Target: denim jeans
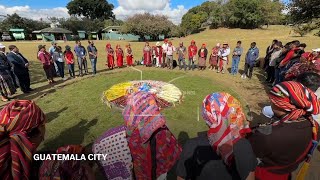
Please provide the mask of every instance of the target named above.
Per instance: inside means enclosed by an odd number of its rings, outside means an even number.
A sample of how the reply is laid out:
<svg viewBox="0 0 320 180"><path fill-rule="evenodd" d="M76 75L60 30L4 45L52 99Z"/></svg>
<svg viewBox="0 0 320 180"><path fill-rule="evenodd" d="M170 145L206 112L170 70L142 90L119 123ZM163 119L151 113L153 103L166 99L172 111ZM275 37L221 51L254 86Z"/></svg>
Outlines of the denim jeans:
<svg viewBox="0 0 320 180"><path fill-rule="evenodd" d="M180 58L178 59L179 63L179 69L181 70L183 67L186 72L186 63L184 58ZM181 64L182 62L183 66L182 68Z"/></svg>
<svg viewBox="0 0 320 180"><path fill-rule="evenodd" d="M232 75L236 75L238 72L239 63L240 59L240 56L233 56L232 60L232 64L231 73Z"/></svg>
<svg viewBox="0 0 320 180"><path fill-rule="evenodd" d="M193 57L189 57L189 61L188 64L189 70L192 68L193 71L195 68L194 62L193 61ZM191 66L192 66L192 67L191 68Z"/></svg>
<svg viewBox="0 0 320 180"><path fill-rule="evenodd" d="M71 77L75 77L74 64L68 64L68 69L70 76Z"/></svg>
<svg viewBox="0 0 320 180"><path fill-rule="evenodd" d="M54 63L56 63L59 73L60 77L63 78L64 78L64 62L61 62L57 61Z"/></svg>
<svg viewBox="0 0 320 180"><path fill-rule="evenodd" d="M96 74L96 70L97 58L92 58L94 59L90 59L91 63L91 67L92 67L93 74Z"/></svg>

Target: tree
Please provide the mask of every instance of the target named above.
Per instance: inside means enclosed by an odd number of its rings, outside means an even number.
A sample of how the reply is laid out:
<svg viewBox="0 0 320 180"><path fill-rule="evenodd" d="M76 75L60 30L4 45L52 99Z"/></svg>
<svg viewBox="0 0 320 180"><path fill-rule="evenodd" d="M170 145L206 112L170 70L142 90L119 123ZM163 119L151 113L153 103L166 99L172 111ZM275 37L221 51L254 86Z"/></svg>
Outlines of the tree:
<svg viewBox="0 0 320 180"><path fill-rule="evenodd" d="M153 15L149 13L146 13L142 14L136 14L128 18L123 25L121 29L121 32L125 34L132 33L132 34L140 36L142 39L146 36L150 36L152 40L157 40L159 36L159 35L163 35L166 37L169 35L171 28L173 24L171 21L169 21L167 17L162 15Z"/></svg>
<svg viewBox="0 0 320 180"><path fill-rule="evenodd" d="M98 19L103 20L114 18L114 15L112 11L114 7L111 3L110 5L106 0L72 0L67 4L68 14L73 15L81 17L82 16L92 20Z"/></svg>
<svg viewBox="0 0 320 180"><path fill-rule="evenodd" d="M71 17L66 19L64 18L58 19L54 18L50 20L53 22L58 22L58 27L64 28L69 30L73 32L73 34L77 34L78 32L76 31L81 30L88 32L97 31L98 31L104 28L104 22L97 19L96 20L92 20L87 18L83 18Z"/></svg>
<svg viewBox="0 0 320 180"><path fill-rule="evenodd" d="M231 0L226 4L227 18L226 16L227 23L230 27L237 28L253 29L258 27L264 24L264 15L259 6L260 1L258 0Z"/></svg>
<svg viewBox="0 0 320 180"><path fill-rule="evenodd" d="M281 24L283 20L285 17L282 13L282 12L284 8L284 4L283 4L278 0L272 0L274 1L268 0L259 0L262 1L259 5L260 11L262 12L263 16L264 24L270 25L271 24Z"/></svg>
<svg viewBox="0 0 320 180"><path fill-rule="evenodd" d="M11 15L7 15L7 16L0 24L0 29L3 31L9 31L9 29L13 28L17 28L24 29L26 34L30 34L35 30L40 30L49 26L49 24L45 22L41 21L37 21L21 17L17 14L15 13Z"/></svg>
<svg viewBox="0 0 320 180"><path fill-rule="evenodd" d="M288 7L289 13L293 20L294 22L295 20L296 24L306 23L312 21L312 20L320 18L320 7L319 0L291 0Z"/></svg>

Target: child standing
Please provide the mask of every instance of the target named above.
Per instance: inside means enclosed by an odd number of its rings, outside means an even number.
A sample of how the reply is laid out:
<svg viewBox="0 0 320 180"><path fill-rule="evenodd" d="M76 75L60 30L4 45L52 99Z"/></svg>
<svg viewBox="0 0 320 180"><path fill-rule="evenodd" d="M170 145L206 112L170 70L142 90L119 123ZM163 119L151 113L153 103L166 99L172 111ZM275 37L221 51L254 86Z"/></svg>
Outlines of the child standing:
<svg viewBox="0 0 320 180"><path fill-rule="evenodd" d="M75 78L74 63L74 56L72 52L71 51L71 47L67 45L65 48L66 48L66 50L64 54L65 59L67 64L69 73L71 78Z"/></svg>

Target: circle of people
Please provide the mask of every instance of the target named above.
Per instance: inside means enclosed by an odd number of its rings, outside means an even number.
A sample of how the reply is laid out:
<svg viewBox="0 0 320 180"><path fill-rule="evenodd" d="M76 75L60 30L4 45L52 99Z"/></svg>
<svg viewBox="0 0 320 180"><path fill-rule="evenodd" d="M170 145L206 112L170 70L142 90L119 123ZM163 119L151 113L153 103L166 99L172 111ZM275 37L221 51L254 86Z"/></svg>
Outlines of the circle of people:
<svg viewBox="0 0 320 180"><path fill-rule="evenodd" d="M176 165L177 179L233 179L286 180L290 178L292 173L302 164L297 177L303 179L306 174L314 151L319 148L319 121L317 116L320 112L319 100L320 72L319 66L320 60L320 49L315 49L311 52L305 52L298 41L291 42L282 47L280 42L275 42L268 48L266 69L269 74L270 67L280 72L280 82L275 84L268 94L270 101L270 106L263 107L262 114L269 118L266 123L255 125L254 120L248 121L240 102L230 94L223 92L216 92L205 96L202 105L202 116L209 129L204 133L198 133L198 137L187 140L182 148L166 124L166 118L162 115L153 95L142 91L131 94L123 111L124 125L108 130L93 143L92 151L96 153L108 154L109 159L99 162L107 179L165 179L169 171ZM46 117L42 110L32 100L14 100L3 108L0 112L0 179L95 179L93 170L88 162L47 160L33 161L32 156L44 138ZM69 145L57 149L55 153L78 154L86 153L84 148L80 145ZM284 74L284 69L288 69Z"/></svg>

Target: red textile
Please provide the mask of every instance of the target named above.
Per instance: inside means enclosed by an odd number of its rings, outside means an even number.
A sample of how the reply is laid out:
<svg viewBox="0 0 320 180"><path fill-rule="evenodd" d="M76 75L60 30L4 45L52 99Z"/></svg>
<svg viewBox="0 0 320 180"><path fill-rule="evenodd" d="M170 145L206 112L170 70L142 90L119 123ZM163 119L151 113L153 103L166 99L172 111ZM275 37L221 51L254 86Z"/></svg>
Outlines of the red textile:
<svg viewBox="0 0 320 180"><path fill-rule="evenodd" d="M291 174L275 174L268 171L264 168L260 167L256 167L255 172L255 176L256 180L288 180L290 175Z"/></svg>
<svg viewBox="0 0 320 180"><path fill-rule="evenodd" d="M197 53L198 50L196 45L190 45L188 48L188 50L189 58L193 58Z"/></svg>
<svg viewBox="0 0 320 180"><path fill-rule="evenodd" d="M281 67L285 67L283 66L287 65L288 62L294 57L295 51L296 50L300 48L294 48L296 49L291 49L287 54L285 58L281 61L280 66Z"/></svg>
<svg viewBox="0 0 320 180"><path fill-rule="evenodd" d="M143 49L144 59L144 65L148 66L151 65L151 53L152 55L151 51L152 51L151 47L146 47Z"/></svg>
<svg viewBox="0 0 320 180"><path fill-rule="evenodd" d="M128 66L132 66L133 64L133 59L132 50L129 46L127 49L126 47L126 51L127 55L126 58L127 64Z"/></svg>
<svg viewBox="0 0 320 180"><path fill-rule="evenodd" d="M32 101L28 100L18 100L12 102L8 105L3 108L0 113L0 176L2 180L25 180L30 178L30 174L31 166L32 156L36 149L30 140L29 141L28 133L34 129L36 129L45 124L45 116L41 109Z"/></svg>
<svg viewBox="0 0 320 180"><path fill-rule="evenodd" d="M123 50L120 48L119 47L116 51L117 61L117 67L122 67L123 65L123 56L124 58Z"/></svg>
<svg viewBox="0 0 320 180"><path fill-rule="evenodd" d="M71 51L67 51L65 54L66 63L69 64L74 64L74 56L72 52Z"/></svg>
<svg viewBox="0 0 320 180"><path fill-rule="evenodd" d="M108 52L107 57L107 66L112 69L114 68L114 50L110 47L111 48L107 48L107 54Z"/></svg>
<svg viewBox="0 0 320 180"><path fill-rule="evenodd" d="M38 56L39 58L39 59L43 65L50 65L52 60L52 58L50 54L48 52L44 51L45 52L39 52Z"/></svg>
<svg viewBox="0 0 320 180"><path fill-rule="evenodd" d="M159 64L162 64L163 54L163 50L161 46L159 47L155 47L154 51L155 50L156 57L160 58L159 59Z"/></svg>

